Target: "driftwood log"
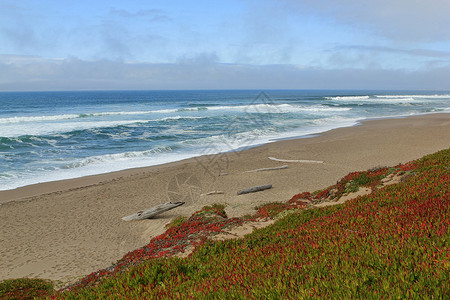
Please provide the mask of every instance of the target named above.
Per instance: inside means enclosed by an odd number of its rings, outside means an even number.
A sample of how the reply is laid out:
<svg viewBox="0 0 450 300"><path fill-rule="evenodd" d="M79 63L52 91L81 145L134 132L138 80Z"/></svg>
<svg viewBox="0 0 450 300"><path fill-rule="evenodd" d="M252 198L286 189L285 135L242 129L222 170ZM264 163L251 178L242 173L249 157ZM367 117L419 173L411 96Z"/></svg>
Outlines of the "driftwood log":
<svg viewBox="0 0 450 300"><path fill-rule="evenodd" d="M131 215L122 218L122 220L126 221L139 220L148 219L172 209L182 205L186 202L178 202L174 203L170 202L166 202L166 203L155 206L144 211L141 211Z"/></svg>
<svg viewBox="0 0 450 300"><path fill-rule="evenodd" d="M268 185L257 186L250 188L244 189L238 192L237 194L239 195L251 193L261 191L272 188L272 184L268 184Z"/></svg>
<svg viewBox="0 0 450 300"><path fill-rule="evenodd" d="M224 192L222 191L213 191L199 195L201 196L216 195L220 194L224 194Z"/></svg>
<svg viewBox="0 0 450 300"><path fill-rule="evenodd" d="M253 170L245 171L249 173L265 171L277 170L284 169L288 168L288 165L283 165L283 166L268 168L262 168Z"/></svg>
<svg viewBox="0 0 450 300"><path fill-rule="evenodd" d="M291 160L283 159L279 159L272 157L268 157L270 160L282 162L288 162L295 163L293 162L300 163L323 163L323 161L309 160Z"/></svg>

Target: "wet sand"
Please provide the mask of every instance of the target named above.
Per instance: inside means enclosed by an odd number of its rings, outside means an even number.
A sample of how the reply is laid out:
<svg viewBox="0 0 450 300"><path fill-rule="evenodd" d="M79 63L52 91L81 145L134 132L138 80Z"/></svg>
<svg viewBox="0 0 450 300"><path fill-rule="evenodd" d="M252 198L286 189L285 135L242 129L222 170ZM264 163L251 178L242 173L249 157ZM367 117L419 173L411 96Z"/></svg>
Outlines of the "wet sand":
<svg viewBox="0 0 450 300"><path fill-rule="evenodd" d="M332 130L315 137L279 141L242 151L190 159L165 165L134 169L76 179L38 184L0 193L0 280L21 277L38 277L67 282L108 266L128 252L145 245L153 237L163 232L165 224L178 215L188 216L205 205L216 203L228 204L226 210L230 217L253 213L255 207L264 203L289 200L296 193L320 189L333 184L347 173L379 166L390 166L416 159L428 154L450 147L450 114L434 114L405 118L364 121L360 126ZM132 222L121 221L122 217L167 201L185 201L184 205L161 215L154 219ZM271 183L274 188L260 192L238 196L237 192L242 189ZM269 157L285 160L312 160L317 162L280 162L269 159ZM281 169L255 172L248 171L264 168L275 168L285 165L289 167ZM201 195L213 191L220 191L224 194Z"/></svg>

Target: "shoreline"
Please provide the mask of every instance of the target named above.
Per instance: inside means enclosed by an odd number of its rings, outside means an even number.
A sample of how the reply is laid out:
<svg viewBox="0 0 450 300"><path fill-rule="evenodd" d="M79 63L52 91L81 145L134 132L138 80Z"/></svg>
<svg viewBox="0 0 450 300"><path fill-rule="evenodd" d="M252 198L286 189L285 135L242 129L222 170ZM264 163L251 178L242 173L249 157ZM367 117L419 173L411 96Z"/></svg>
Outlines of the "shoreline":
<svg viewBox="0 0 450 300"><path fill-rule="evenodd" d="M241 151L191 158L171 163L53 182L38 184L0 192L0 236L2 240L0 247L0 280L27 276L69 281L108 266L128 252L143 246L153 237L163 232L165 224L178 215L189 216L201 207L215 203L224 203L229 217L245 215L254 211L255 206L270 202L285 202L297 193L317 190L331 185L350 172L366 170L378 166L392 166L410 161L431 153L450 147L450 114L443 113L377 120L359 121L360 125L335 129L310 137L276 141ZM177 197L186 202L183 206L163 214L154 219L135 222L122 222L122 217L167 201L177 201ZM273 184L273 188L263 192L237 196L237 190L263 184ZM323 163L272 162L268 157L287 160L306 160L323 161ZM278 166L288 165L287 169L251 173L247 171ZM211 191L223 191L224 194L200 196Z"/></svg>
<svg viewBox="0 0 450 300"><path fill-rule="evenodd" d="M207 155L202 155L183 159L181 160L165 163L147 166L138 167L103 173L65 179L36 183L18 187L13 189L4 190L0 190L0 205L13 201L26 201L33 197L81 188L93 185L103 184L116 178L120 178L124 176L131 176L136 173L148 171L154 171L159 168L163 168L193 160L200 160ZM271 140L267 143L246 146L225 152L211 155L219 155L245 151L274 143L285 141L305 139L309 139L323 136L329 132L342 129L363 126L366 122L388 120L397 120L409 118L438 115L450 115L449 113L434 112L436 113L424 113L411 116L376 117L357 120L355 124L347 126L335 128L320 132Z"/></svg>

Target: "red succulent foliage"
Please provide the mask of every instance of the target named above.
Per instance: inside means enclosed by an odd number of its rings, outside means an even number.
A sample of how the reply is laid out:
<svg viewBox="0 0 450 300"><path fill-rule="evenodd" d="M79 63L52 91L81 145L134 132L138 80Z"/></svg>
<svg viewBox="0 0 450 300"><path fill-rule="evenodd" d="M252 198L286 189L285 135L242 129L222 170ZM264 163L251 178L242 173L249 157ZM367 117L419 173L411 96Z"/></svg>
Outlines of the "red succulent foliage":
<svg viewBox="0 0 450 300"><path fill-rule="evenodd" d="M312 194L308 192L302 192L304 193L297 194L292 197L288 202L291 203L296 203L303 199L310 200L312 199Z"/></svg>
<svg viewBox="0 0 450 300"><path fill-rule="evenodd" d="M196 212L186 221L175 227L170 228L164 233L152 239L149 244L139 249L130 252L115 264L108 268L92 273L85 277L75 284L65 289L72 290L94 285L101 279L129 269L132 266L136 266L150 259L166 257L182 252L189 246L198 246L204 243L209 236L219 233L224 229L231 226L241 225L243 221L239 218L227 218L227 217L222 205L205 206L202 210Z"/></svg>

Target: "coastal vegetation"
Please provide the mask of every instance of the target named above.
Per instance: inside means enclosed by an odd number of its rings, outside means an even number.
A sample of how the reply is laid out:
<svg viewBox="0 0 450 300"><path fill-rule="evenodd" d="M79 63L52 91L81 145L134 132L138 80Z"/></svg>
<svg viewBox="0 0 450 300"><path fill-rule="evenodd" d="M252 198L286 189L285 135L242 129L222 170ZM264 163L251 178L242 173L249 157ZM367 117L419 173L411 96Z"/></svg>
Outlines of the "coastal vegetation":
<svg viewBox="0 0 450 300"><path fill-rule="evenodd" d="M450 249L449 245L450 205L450 148L411 162L390 168L380 167L366 171L350 173L332 186L314 193L304 192L293 196L290 200L274 198L275 202L258 207L255 215L238 218L227 218L224 205L207 206L187 218L177 218L169 226L165 233L151 240L149 244L126 255L111 267L91 274L74 284L50 294L47 281L28 279L11 280L0 283L0 299L31 299L35 297L58 299L116 299L177 299L184 298L203 299L207 298L230 299L251 298L255 299L308 298L428 298L441 299L450 297ZM240 238L217 240L211 238L250 222L261 222L275 218L273 224ZM319 207L323 203L337 202L343 197L351 197L345 204ZM367 188L371 193L350 199L361 188Z"/></svg>

